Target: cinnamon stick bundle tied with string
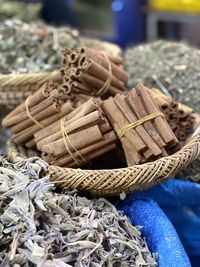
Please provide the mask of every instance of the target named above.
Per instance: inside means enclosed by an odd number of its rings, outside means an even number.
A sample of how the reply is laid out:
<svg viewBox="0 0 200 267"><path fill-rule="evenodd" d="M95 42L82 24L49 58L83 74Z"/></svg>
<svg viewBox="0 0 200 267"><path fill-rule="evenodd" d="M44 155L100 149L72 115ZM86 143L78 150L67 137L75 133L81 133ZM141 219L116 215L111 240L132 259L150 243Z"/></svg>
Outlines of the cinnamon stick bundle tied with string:
<svg viewBox="0 0 200 267"><path fill-rule="evenodd" d="M172 145L174 145L178 142L171 129L165 119L163 114L148 91L149 90L140 83L136 88L132 89L127 96L118 94L113 98L111 97L103 102L102 108L118 136L120 140L125 153L127 163L129 166L152 160L167 155L166 149Z"/></svg>
<svg viewBox="0 0 200 267"><path fill-rule="evenodd" d="M153 89L149 89L150 94L152 95L155 101L158 105L162 111L165 116L165 117L171 128L174 132L176 136L179 141L185 141L188 135L188 134L192 132L194 128L195 122L194 112L193 109L182 104L177 102L171 98L168 97L158 89L152 88Z"/></svg>
<svg viewBox="0 0 200 267"><path fill-rule="evenodd" d="M64 52L63 67L61 73L63 76L63 90L72 95L76 95L77 99L80 95L80 101L84 102L83 95L102 96L100 97L106 98L111 95L112 96L123 92L128 81L128 75L126 71L122 68L123 59L118 56L114 57L93 49L89 48L78 48L66 56Z"/></svg>
<svg viewBox="0 0 200 267"><path fill-rule="evenodd" d="M49 163L59 166L76 167L87 164L91 160L104 154L116 148L117 138L115 134L99 106L99 101L90 98L90 100L74 110L74 111L57 122L54 126L55 131L45 135L43 130L34 135L37 143L37 147L42 153L44 159Z"/></svg>
<svg viewBox="0 0 200 267"><path fill-rule="evenodd" d="M73 109L71 101L66 99L63 94L59 89L56 84L50 82L45 84L34 94L26 99L25 103L23 103L14 110L3 119L2 126L5 128L10 128L12 132L12 140L17 144L25 144L29 148L35 147L34 133L48 125L56 121L72 111Z"/></svg>

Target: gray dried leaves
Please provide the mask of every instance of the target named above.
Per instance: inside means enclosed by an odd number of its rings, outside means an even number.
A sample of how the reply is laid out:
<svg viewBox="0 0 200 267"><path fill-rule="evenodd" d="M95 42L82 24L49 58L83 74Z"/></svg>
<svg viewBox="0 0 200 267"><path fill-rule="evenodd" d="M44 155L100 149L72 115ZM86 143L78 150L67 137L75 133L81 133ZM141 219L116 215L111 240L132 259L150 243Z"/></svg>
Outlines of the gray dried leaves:
<svg viewBox="0 0 200 267"><path fill-rule="evenodd" d="M1 158L0 172L0 266L8 267L11 266L22 266L26 267L31 266L56 267L81 266L85 267L116 266L156 266L156 261L149 251L146 243L142 238L138 227L132 226L127 218L121 212L117 211L113 205L104 199L92 200L83 197L79 197L76 192L69 191L58 194L53 191L53 185L49 181L49 177L40 178L41 173L45 171L47 167L42 160L35 158L13 165Z"/></svg>
<svg viewBox="0 0 200 267"><path fill-rule="evenodd" d="M73 31L68 28L61 28L57 29L53 27L47 26L41 22L33 23L29 24L16 19L12 20L6 20L0 24L0 51L1 55L0 68L0 74L15 73L22 73L33 72L48 71L54 69L59 68L60 63L61 59L61 48L66 47L73 48L77 43L77 37L72 36ZM68 33L66 33L67 29L68 29Z"/></svg>
<svg viewBox="0 0 200 267"><path fill-rule="evenodd" d="M125 67L129 74L129 85L131 88L141 81L147 86L160 87L152 76L156 75L160 81L169 92L175 100L183 103L193 108L200 113L200 92L199 88L200 74L200 51L183 43L179 43L163 41L157 41L149 44L141 45L128 49L125 54Z"/></svg>

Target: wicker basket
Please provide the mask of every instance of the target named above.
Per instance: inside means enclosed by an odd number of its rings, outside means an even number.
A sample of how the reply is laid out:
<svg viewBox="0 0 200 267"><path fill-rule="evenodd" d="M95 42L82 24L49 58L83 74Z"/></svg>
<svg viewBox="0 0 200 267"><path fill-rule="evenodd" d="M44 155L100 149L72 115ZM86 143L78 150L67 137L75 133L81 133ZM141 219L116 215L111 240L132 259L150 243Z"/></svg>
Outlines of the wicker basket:
<svg viewBox="0 0 200 267"><path fill-rule="evenodd" d="M32 94L40 88L44 83L48 81L52 81L59 82L61 79L60 71L53 71L51 72L30 73L24 74L16 74L0 75L0 106L4 106L9 109L12 108L21 103L30 95Z"/></svg>
<svg viewBox="0 0 200 267"><path fill-rule="evenodd" d="M53 81L58 82L61 78L60 72L58 71L46 72L33 73L19 74L7 74L9 75L0 74L0 106L6 107L8 109L12 109L18 105L22 102L30 95L37 91L41 85L48 81ZM117 55L121 53L121 49L115 44L94 39L80 37L78 42L75 46L85 46L100 50L112 55Z"/></svg>
<svg viewBox="0 0 200 267"><path fill-rule="evenodd" d="M185 146L176 153L170 156L164 157L153 162L126 168L106 170L86 170L66 168L53 166L49 166L48 170L52 181L62 187L68 187L72 189L84 190L96 195L105 196L118 195L123 192L128 193L134 192L148 188L165 180L173 176L178 172L187 166L200 155L200 124L199 124ZM9 142L8 147L8 157L12 162L16 162L27 157L33 156L34 152L23 148L22 146L15 146L13 143Z"/></svg>

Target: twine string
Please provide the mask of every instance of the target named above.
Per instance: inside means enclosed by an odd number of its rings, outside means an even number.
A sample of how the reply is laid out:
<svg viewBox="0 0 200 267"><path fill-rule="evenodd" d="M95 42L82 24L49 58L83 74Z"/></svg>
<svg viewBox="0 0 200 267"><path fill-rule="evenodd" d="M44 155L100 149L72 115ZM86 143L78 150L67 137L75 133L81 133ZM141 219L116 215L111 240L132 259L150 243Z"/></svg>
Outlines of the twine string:
<svg viewBox="0 0 200 267"><path fill-rule="evenodd" d="M75 147L72 143L67 133L67 131L65 125L65 117L61 119L61 121L60 125L62 134L65 147L67 151L73 159L76 164L79 165L84 162L88 162L87 161L83 156ZM72 147L72 148L78 155L81 159L81 160L77 157L75 155L71 149L70 146Z"/></svg>
<svg viewBox="0 0 200 267"><path fill-rule="evenodd" d="M104 52L102 52L102 53L106 59L108 64L108 68L109 74L107 79L102 87L98 90L96 94L97 96L101 96L105 94L108 90L112 80L112 66L107 54Z"/></svg>
<svg viewBox="0 0 200 267"><path fill-rule="evenodd" d="M154 119L160 116L164 118L164 114L161 112L157 112L153 113L142 118L130 124L126 125L120 129L121 133L119 136L119 138L121 138L130 130L135 128L140 125L141 125L146 122Z"/></svg>
<svg viewBox="0 0 200 267"><path fill-rule="evenodd" d="M44 126L32 116L30 111L29 108L28 103L31 96L30 96L26 99L25 104L25 106L27 115L33 123L34 123L40 128L44 128Z"/></svg>

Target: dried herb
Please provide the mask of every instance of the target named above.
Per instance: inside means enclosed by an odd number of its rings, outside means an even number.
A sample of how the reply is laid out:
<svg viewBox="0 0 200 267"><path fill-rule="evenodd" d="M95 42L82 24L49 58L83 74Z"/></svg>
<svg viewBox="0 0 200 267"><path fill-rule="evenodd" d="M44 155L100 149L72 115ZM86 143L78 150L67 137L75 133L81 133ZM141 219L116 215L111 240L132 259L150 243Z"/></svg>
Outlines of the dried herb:
<svg viewBox="0 0 200 267"><path fill-rule="evenodd" d="M125 67L129 74L129 87L135 86L138 82L142 82L148 86L157 87L159 86L159 80L175 100L185 104L193 108L200 113L200 92L199 87L200 71L199 73L200 65L200 51L183 43L179 43L163 41L158 41L153 43L142 45L128 49L125 54Z"/></svg>
<svg viewBox="0 0 200 267"><path fill-rule="evenodd" d="M64 192L60 194L55 193L53 189L53 185L49 180L48 176L39 177L46 170L47 166L41 159L37 158L22 161L14 165L11 164L5 159L1 157L0 173L0 265L8 267L11 266L20 266L24 267L33 266L53 267L60 266L66 267L75 266L91 266L95 267L106 266L157 266L154 256L149 251L146 242L142 238L139 228L131 225L127 217L122 212L118 212L113 205L104 199L92 200L83 197L79 197L76 192Z"/></svg>
<svg viewBox="0 0 200 267"><path fill-rule="evenodd" d="M78 42L76 37L78 34L78 32L71 30L67 28L60 28L58 29L53 27L47 26L41 22L33 23L29 24L21 21L17 19L13 20L7 20L0 24L0 50L1 56L0 69L0 73L17 73L36 72L55 69L59 67L61 58L61 51L62 47L67 47L71 48L75 46ZM70 33L66 33L67 30Z"/></svg>
<svg viewBox="0 0 200 267"><path fill-rule="evenodd" d="M1 52L0 71L1 74L14 73L18 73L37 72L59 68L61 60L61 50L66 47L73 48L80 46L86 46L110 53L112 55L118 55L120 51L119 47L110 43L100 41L95 39L85 38L81 37L77 30L66 27L56 28L52 26L48 26L41 22L37 22L29 24L16 19L12 20L7 20L1 23L0 24L0 54Z"/></svg>
<svg viewBox="0 0 200 267"><path fill-rule="evenodd" d="M28 4L21 1L4 0L0 0L0 21L4 21L6 19L16 17L20 19L29 22L27 21L31 21L39 19L40 15L41 7L42 6L41 3L34 4L30 3Z"/></svg>

